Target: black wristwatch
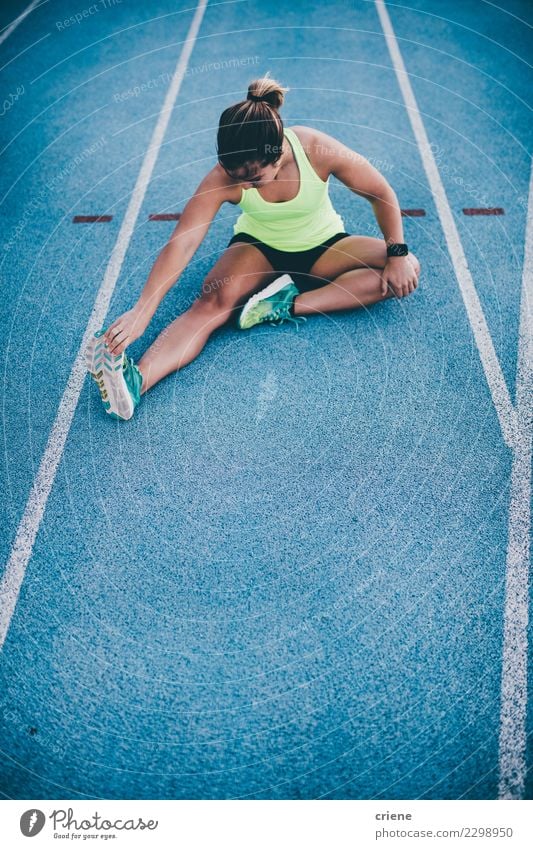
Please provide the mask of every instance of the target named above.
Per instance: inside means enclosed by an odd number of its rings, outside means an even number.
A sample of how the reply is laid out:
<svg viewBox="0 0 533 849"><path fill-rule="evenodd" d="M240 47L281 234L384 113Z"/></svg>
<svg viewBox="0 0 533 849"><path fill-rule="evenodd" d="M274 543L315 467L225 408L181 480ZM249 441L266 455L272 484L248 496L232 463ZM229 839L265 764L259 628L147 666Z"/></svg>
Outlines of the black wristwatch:
<svg viewBox="0 0 533 849"><path fill-rule="evenodd" d="M409 252L407 244L401 243L392 243L387 246L387 257L400 257L407 256Z"/></svg>

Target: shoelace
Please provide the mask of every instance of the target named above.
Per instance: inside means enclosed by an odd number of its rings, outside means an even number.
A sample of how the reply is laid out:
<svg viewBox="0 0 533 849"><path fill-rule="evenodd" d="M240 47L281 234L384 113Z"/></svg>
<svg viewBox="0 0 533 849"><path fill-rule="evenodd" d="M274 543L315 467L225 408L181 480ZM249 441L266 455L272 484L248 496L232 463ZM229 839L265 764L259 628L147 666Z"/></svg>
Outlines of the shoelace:
<svg viewBox="0 0 533 849"><path fill-rule="evenodd" d="M305 322L307 319L303 316L294 316L289 313L287 307L280 307L273 310L271 319L269 319L269 323L276 325L282 324L285 320L295 324L298 330L301 321Z"/></svg>

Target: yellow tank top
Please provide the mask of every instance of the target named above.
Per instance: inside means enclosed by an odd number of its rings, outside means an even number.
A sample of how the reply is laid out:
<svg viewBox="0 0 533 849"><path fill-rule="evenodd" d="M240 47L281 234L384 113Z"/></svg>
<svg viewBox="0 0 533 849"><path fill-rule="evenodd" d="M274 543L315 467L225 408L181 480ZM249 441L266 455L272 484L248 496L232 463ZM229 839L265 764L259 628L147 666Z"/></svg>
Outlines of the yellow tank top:
<svg viewBox="0 0 533 849"><path fill-rule="evenodd" d="M342 218L334 209L328 193L328 181L323 181L314 170L296 134L290 128L285 128L284 135L291 145L299 171L300 183L298 194L292 200L276 203L268 202L263 199L256 188L243 189L239 205L242 211L234 226L234 234L246 233L272 247L283 251L294 252L310 249L345 229Z"/></svg>

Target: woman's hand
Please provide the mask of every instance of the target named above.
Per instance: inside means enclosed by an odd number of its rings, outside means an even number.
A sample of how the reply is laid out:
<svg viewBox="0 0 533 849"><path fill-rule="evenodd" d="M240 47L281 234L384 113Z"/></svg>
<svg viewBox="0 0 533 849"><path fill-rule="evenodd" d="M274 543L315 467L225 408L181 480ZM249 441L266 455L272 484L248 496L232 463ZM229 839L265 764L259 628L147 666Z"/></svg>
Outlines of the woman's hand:
<svg viewBox="0 0 533 849"><path fill-rule="evenodd" d="M418 276L413 265L409 260L409 256L403 257L390 257L387 262L381 276L381 293L384 298L387 294L389 286L398 298L411 294L417 287L418 283Z"/></svg>
<svg viewBox="0 0 533 849"><path fill-rule="evenodd" d="M105 341L110 352L114 355L119 355L133 342L143 334L150 321L150 317L145 310L135 307L123 314L111 324L104 334Z"/></svg>

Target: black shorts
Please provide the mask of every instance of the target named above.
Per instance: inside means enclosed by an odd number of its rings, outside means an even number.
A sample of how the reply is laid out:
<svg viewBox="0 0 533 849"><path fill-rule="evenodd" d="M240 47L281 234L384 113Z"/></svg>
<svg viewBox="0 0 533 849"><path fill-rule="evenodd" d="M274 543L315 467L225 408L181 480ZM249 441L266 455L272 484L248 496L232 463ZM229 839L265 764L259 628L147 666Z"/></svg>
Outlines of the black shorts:
<svg viewBox="0 0 533 849"><path fill-rule="evenodd" d="M258 240L246 233L236 233L228 243L228 247L237 242L245 242L253 245L260 250L271 265L275 272L290 274L300 292L310 291L328 283L325 281L321 282L309 274L310 270L314 264L325 251L338 241L350 235L344 232L339 232L322 243L310 249L302 251L289 252L276 249Z"/></svg>

